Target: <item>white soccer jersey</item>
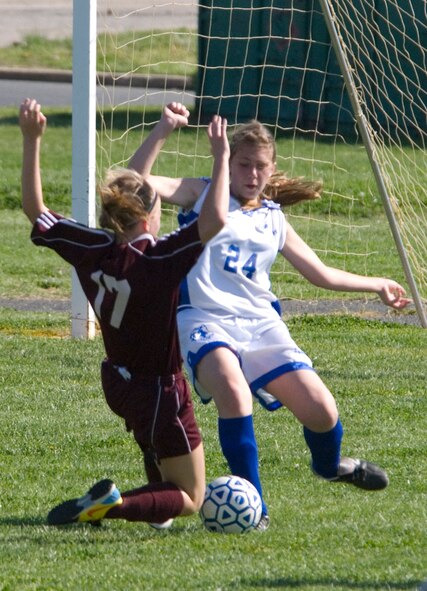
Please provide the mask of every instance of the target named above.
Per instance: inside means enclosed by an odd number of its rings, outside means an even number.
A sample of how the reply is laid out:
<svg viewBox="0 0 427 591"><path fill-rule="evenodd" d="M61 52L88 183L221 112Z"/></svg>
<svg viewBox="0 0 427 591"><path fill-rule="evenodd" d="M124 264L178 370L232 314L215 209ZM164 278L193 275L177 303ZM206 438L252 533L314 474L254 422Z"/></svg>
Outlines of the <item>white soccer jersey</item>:
<svg viewBox="0 0 427 591"><path fill-rule="evenodd" d="M284 246L286 235L285 218L278 204L264 199L259 208L251 210L243 210L240 203L231 196L226 226L207 243L202 254L182 284L179 311L188 307L200 308L221 317L266 318L271 315L277 317L277 311L273 306L277 299L271 291L270 270L278 253ZM181 224L185 224L199 214L201 206L209 189L209 183L191 211L181 213L179 217Z"/></svg>

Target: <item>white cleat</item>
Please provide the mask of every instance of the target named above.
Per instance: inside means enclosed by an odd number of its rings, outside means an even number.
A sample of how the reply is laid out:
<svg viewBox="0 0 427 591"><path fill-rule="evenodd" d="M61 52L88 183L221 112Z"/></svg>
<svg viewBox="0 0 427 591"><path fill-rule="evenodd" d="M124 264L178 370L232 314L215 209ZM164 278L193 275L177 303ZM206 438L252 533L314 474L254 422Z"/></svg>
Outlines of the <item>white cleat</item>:
<svg viewBox="0 0 427 591"><path fill-rule="evenodd" d="M159 530L163 530L168 529L172 526L174 520L172 517L164 522L160 523L148 523L149 526L155 529Z"/></svg>

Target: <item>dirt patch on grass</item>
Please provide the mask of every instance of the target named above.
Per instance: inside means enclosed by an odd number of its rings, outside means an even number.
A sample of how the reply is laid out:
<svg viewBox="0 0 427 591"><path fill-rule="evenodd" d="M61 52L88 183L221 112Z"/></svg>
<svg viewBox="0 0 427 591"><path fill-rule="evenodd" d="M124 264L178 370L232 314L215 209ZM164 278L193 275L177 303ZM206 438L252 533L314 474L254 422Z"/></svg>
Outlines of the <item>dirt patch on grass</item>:
<svg viewBox="0 0 427 591"><path fill-rule="evenodd" d="M283 318L286 319L293 316L306 314L315 315L346 315L359 317L368 320L376 320L410 325L421 326L414 306L409 306L407 310L399 312L385 306L380 301L361 299L322 299L313 301L291 300L281 300ZM67 299L60 300L50 299L26 299L0 298L0 307L22 311L43 312L71 312L71 301Z"/></svg>

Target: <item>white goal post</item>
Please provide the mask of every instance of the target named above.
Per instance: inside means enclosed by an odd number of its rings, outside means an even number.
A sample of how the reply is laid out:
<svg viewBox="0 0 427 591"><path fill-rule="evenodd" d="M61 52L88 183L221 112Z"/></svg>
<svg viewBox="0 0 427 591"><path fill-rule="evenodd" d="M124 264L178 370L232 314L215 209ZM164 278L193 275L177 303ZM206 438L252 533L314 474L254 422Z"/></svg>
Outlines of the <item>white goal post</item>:
<svg viewBox="0 0 427 591"><path fill-rule="evenodd" d="M75 219L92 227L96 226L96 201L95 197L96 165L96 52L97 20L96 15L97 5L96 0L73 0L73 81L72 104L72 214ZM72 276L72 293L71 302L72 336L76 338L92 338L95 334L95 318L94 313L85 296L79 282L77 275L73 269Z"/></svg>
<svg viewBox="0 0 427 591"><path fill-rule="evenodd" d="M277 167L291 174L323 179L325 188L320 209L315 204L288 212L291 221L323 259L338 256L341 268L363 273L371 269L369 260L378 258L383 266L389 257L398 257L403 275L395 278L408 286L420 325L426 328L427 276L427 74L426 53L427 33L426 2L422 0L192 0L159 1L74 0L73 115L73 216L83 222L95 225L95 181L112 164L125 165L135 147L156 121L145 113L157 105L157 119L161 108L172 99L187 103L193 115L189 126L194 132L194 145L190 148L180 140L182 129L161 153L168 174L179 176L183 168L193 175L209 173L210 165L203 128L214 112L227 116L230 126L253 117L270 127L280 145ZM292 270L278 266L271 277L278 297L303 302L302 310L322 296L306 287L296 294ZM73 282L73 335L82 336L93 334L94 322L77 282ZM383 225L389 227L391 245L387 252L378 252L376 241L378 230L376 214L381 207L385 215ZM275 274L288 276L287 287L282 293L275 283ZM362 176L354 177L352 163L365 159ZM95 117L97 111L102 126L96 132ZM343 294L342 310L347 310L348 300ZM98 78L95 72L96 50L98 54ZM337 234L343 246L337 247Z"/></svg>

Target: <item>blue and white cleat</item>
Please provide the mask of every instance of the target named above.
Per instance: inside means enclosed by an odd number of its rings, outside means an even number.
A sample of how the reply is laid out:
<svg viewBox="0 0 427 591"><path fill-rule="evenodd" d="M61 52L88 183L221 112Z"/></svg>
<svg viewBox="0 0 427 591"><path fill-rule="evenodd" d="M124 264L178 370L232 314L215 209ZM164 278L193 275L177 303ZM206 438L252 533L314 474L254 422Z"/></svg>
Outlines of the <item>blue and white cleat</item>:
<svg viewBox="0 0 427 591"><path fill-rule="evenodd" d="M123 500L117 487L111 480L106 479L98 482L82 497L66 501L55 507L48 513L47 520L49 525L62 525L77 522L89 522L96 523L103 519L108 511L115 506L122 504Z"/></svg>

